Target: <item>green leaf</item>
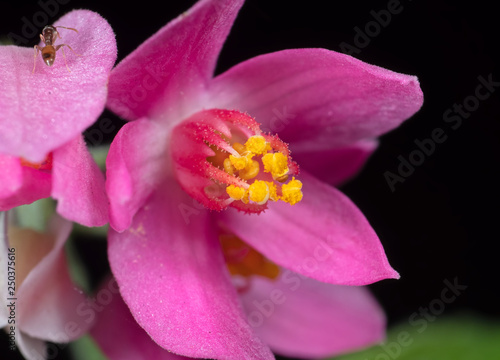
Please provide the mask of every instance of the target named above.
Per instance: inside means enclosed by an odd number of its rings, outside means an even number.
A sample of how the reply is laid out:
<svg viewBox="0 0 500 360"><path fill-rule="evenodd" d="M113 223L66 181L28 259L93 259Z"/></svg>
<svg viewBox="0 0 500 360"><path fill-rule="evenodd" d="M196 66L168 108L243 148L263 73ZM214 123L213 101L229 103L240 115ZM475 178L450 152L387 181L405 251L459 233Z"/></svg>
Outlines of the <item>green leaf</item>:
<svg viewBox="0 0 500 360"><path fill-rule="evenodd" d="M106 166L106 161L107 155L109 151L110 145L102 145L100 146L93 146L89 147L89 151L101 170L105 172Z"/></svg>
<svg viewBox="0 0 500 360"><path fill-rule="evenodd" d="M422 317L412 323L401 324L389 330L387 341L380 345L375 346L363 351L334 358L336 360L391 360L395 359L402 360L471 360L475 359L488 360L500 359L500 321L486 320L470 314L457 315L459 316L438 318L431 322Z"/></svg>
<svg viewBox="0 0 500 360"><path fill-rule="evenodd" d="M70 346L71 351L75 360L90 360L88 359L97 360L109 360L102 352L96 343L90 335L86 335L71 343Z"/></svg>
<svg viewBox="0 0 500 360"><path fill-rule="evenodd" d="M36 201L30 204L20 206L15 208L15 216L16 222L19 227L28 228L41 232L45 232L48 223L50 218L55 211L55 203L52 199L48 198L44 198Z"/></svg>
<svg viewBox="0 0 500 360"><path fill-rule="evenodd" d="M81 236L85 236L87 239L92 240L104 240L107 238L107 234L109 229L109 225L108 224L98 227L88 227L75 223L74 224L73 229L73 233Z"/></svg>

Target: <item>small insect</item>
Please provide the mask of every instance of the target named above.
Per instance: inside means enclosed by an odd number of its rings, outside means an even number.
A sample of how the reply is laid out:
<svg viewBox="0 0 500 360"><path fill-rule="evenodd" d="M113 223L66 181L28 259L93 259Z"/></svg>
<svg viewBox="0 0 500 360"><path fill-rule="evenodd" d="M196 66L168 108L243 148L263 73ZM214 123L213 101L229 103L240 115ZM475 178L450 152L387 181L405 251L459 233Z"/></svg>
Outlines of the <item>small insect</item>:
<svg viewBox="0 0 500 360"><path fill-rule="evenodd" d="M62 28L78 32L77 29L61 26L48 25L44 27L40 36L41 41L45 44L43 47L36 45L34 47L35 52L34 57L34 65L32 73L34 73L36 65L36 59L40 51L42 54L42 58L47 66L52 66L55 60L57 51L64 46L67 46L75 55L80 56L82 55L76 53L69 45L65 44L60 44L54 47L54 44L57 38L62 39L59 33L58 28ZM63 55L67 69L70 70L67 64L64 49L62 49Z"/></svg>

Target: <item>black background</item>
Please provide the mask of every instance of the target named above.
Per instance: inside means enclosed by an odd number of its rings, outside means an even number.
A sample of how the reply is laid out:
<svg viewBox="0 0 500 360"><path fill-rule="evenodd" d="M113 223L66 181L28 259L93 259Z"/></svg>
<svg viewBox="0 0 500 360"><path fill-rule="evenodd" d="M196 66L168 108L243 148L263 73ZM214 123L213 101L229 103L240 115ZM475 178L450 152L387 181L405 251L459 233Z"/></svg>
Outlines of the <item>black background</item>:
<svg viewBox="0 0 500 360"><path fill-rule="evenodd" d="M401 280L386 280L370 286L387 312L389 324L407 321L411 314L440 296L444 280L457 278L459 283L469 286L453 303L446 305L445 314L466 311L499 318L499 301L497 264L499 179L497 170L499 154L500 87L485 100L454 130L443 119L443 113L474 93L480 76L500 81L498 62L499 33L497 12L493 2L477 1L463 5L454 1L401 1L402 11L392 17L388 25L382 28L355 57L372 64L419 77L424 96L423 108L396 130L382 137L379 147L356 179L341 187L362 210L380 237L392 266L401 274ZM389 1L371 1L345 2L310 0L306 2L247 0L238 17L219 59L217 73L254 56L287 48L318 47L339 51L342 41L355 46L355 27L362 29L374 18L371 12L387 9ZM86 8L98 12L109 21L116 33L120 60L171 19L189 8L195 1L170 1L161 6L149 1L133 2L134 6L100 1L72 1L60 6L59 12L51 21L76 8ZM397 183L393 193L383 177L386 170L397 174L400 154L406 159L417 147L413 141L430 137L432 129L443 128L448 136L403 183ZM23 15L29 19L41 9L37 2L1 3L0 36L10 32L21 34ZM113 119L118 128L124 123L106 111L102 116ZM11 356L1 337L0 354ZM32 46L38 41L33 38L27 46ZM105 255L105 246L98 250Z"/></svg>

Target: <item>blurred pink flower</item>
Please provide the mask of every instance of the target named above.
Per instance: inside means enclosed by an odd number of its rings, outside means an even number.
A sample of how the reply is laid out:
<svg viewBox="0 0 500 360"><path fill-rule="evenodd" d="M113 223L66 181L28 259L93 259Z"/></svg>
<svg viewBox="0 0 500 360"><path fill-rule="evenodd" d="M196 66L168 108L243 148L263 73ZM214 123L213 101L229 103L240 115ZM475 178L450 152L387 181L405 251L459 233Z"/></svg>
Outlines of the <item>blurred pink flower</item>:
<svg viewBox="0 0 500 360"><path fill-rule="evenodd" d="M86 10L74 10L61 18L54 24L78 29L78 33L70 30L59 29L62 39L58 39L55 44L66 43L83 56L77 56L66 49L66 60L70 71L66 68L65 60L61 52L64 47L57 52L54 65L48 68L39 56L35 59L38 63L33 74L34 49L15 46L0 46L0 86L2 90L0 97L0 164L0 212L50 196L58 200L58 211L62 216L88 226L98 226L107 223L108 204L104 188L104 177L88 152L81 133L95 121L102 112L106 103L109 74L116 59L116 43L114 34L110 26L99 14Z"/></svg>
<svg viewBox="0 0 500 360"><path fill-rule="evenodd" d="M327 283L341 285L361 285L399 276L390 266L377 236L362 213L347 197L324 181L342 182L354 174L376 147L376 137L396 127L420 108L423 98L417 79L367 64L346 55L323 49L286 50L256 57L235 66L219 76L213 77L216 59L244 0L201 0L146 41L115 68L110 76L108 108L130 121L121 129L112 143L107 160L107 190L110 202L109 261L124 300L139 325L163 348L184 356L206 358L225 358L272 359L271 349L284 353L315 357L343 352L381 340L384 335L383 314L363 288L333 287L302 278L306 276ZM287 143L302 171L298 177L303 184L304 197L299 204L272 203L264 213L249 215L231 208L217 213L201 210L198 201L217 210L238 203L219 190L229 184L241 182L215 166L223 150L232 151L233 139L263 135L252 117L261 123L263 129L278 132L279 137L265 137L285 154L292 174L298 173L281 139ZM254 329L242 306L271 289L286 286L287 278L279 285L253 281L241 301L228 273L219 238L223 232L237 236L275 264L301 275L303 288L295 293L287 292L289 300L278 306L261 329ZM318 329L313 321L290 315L299 310L313 313ZM259 212L268 205L249 202L249 212ZM338 325L321 322L321 313L327 312L330 323L338 320ZM293 327L291 319L297 320L305 328ZM337 334L344 324L350 324L345 333ZM312 336L323 331L331 336ZM308 343L297 341L303 334ZM335 342L335 336L343 336L341 342Z"/></svg>
<svg viewBox="0 0 500 360"><path fill-rule="evenodd" d="M70 278L64 250L64 245L71 231L71 223L56 215L52 220L49 228L46 233L40 233L30 229L9 226L8 232L5 218L7 213L0 213L0 263L0 283L2 294L0 301L0 326L15 340L16 346L27 360L37 360L47 358L46 341L57 343L65 343L75 340L87 331L93 323L78 314L77 308L86 302L86 296L76 286ZM15 270L15 293L11 293L13 284L7 285L7 270L11 271Z"/></svg>

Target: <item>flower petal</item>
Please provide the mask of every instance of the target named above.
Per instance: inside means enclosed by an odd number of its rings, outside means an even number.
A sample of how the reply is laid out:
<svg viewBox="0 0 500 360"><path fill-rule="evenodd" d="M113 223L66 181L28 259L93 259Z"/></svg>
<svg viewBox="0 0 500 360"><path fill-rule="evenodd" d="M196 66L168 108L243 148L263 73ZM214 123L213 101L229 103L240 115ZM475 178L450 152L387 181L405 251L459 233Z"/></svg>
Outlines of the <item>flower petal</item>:
<svg viewBox="0 0 500 360"><path fill-rule="evenodd" d="M16 344L20 352L26 360L38 360L47 358L47 347L45 341L37 338L34 338L26 334L19 330L16 334Z"/></svg>
<svg viewBox="0 0 500 360"><path fill-rule="evenodd" d="M385 316L379 305L366 288L360 287L330 285L306 278L287 270L275 281L260 277L254 277L248 291L240 295L250 323L258 335L276 352L285 356L305 358L322 358L360 349L383 340L385 336Z"/></svg>
<svg viewBox="0 0 500 360"><path fill-rule="evenodd" d="M362 213L348 198L339 191L302 172L300 179L303 183L304 198L301 202L293 206L281 203L273 203L266 212L257 216L251 216L228 210L219 215L225 227L274 262L286 268L318 280L330 283L344 285L364 285L388 278L399 278L398 274L390 267L380 241Z"/></svg>
<svg viewBox="0 0 500 360"><path fill-rule="evenodd" d="M31 203L39 199L49 197L52 183L52 177L50 172L41 171L22 165L19 158L0 154L0 167L3 171L0 171L0 211L4 211L22 205Z"/></svg>
<svg viewBox="0 0 500 360"><path fill-rule="evenodd" d="M79 136L55 150L53 153L53 174L52 197L58 201L57 212L68 219L90 227L95 226L102 226L108 222L108 199L105 190L105 181L104 176L87 149L84 141L82 135Z"/></svg>
<svg viewBox="0 0 500 360"><path fill-rule="evenodd" d="M107 157L106 164L107 173L106 188L110 201L110 225L117 231L122 231L129 227L136 212L143 205L147 198L165 175L165 171L169 168L166 152L168 133L166 128L144 118L127 124L121 128L112 143Z"/></svg>
<svg viewBox="0 0 500 360"><path fill-rule="evenodd" d="M423 96L416 77L400 74L368 64L347 55L323 49L296 49L277 52L256 57L239 64L214 79L210 90L212 94L211 106L245 111L262 123L265 130L279 133L280 138L290 143L292 151L315 149L320 150L353 143L366 138L374 138L396 127L403 121L413 115L422 106Z"/></svg>
<svg viewBox="0 0 500 360"><path fill-rule="evenodd" d="M7 307L7 298L9 298L9 290L7 284L8 277L7 277L5 272L7 269L9 248L7 238L7 213L0 210L0 328L2 328L8 324L9 309Z"/></svg>
<svg viewBox="0 0 500 360"><path fill-rule="evenodd" d="M372 153L374 152L378 145L378 141L374 140L363 140L348 146L319 151L305 151L293 152L293 160L300 164L300 168L307 171L324 182L332 185L337 186L345 182L356 174L363 166Z"/></svg>
<svg viewBox="0 0 500 360"><path fill-rule="evenodd" d="M108 23L99 14L86 10L75 10L62 17L54 24L78 29L78 33L65 29L60 29L61 38L56 44L68 44L80 57L64 47L57 52L57 58L52 67L45 66L39 55L36 61L36 69L32 74L34 49L14 46L0 46L0 87L2 91L0 98L0 152L36 162L42 161L48 153L73 138L93 123L104 109L107 93L107 84L110 71L116 59L116 44L114 34ZM63 49L70 72L66 67L62 53Z"/></svg>
<svg viewBox="0 0 500 360"><path fill-rule="evenodd" d="M152 340L150 336L138 325L127 306L119 294L113 294L109 303L104 306L97 316L96 322L91 330L91 334L97 342L102 350L110 360L148 360L152 359L165 360L174 360L189 359L184 357L176 355L162 348ZM102 291L103 293L110 293L108 289L115 280L109 277L103 284L97 294Z"/></svg>
<svg viewBox="0 0 500 360"><path fill-rule="evenodd" d="M64 251L64 245L71 231L71 223L55 215L51 224L51 232L57 237L55 244L51 251L31 270L17 290L17 319L18 327L25 333L33 337L53 342L68 342L77 338L87 331L92 323L76 311L79 305L85 303L85 296L73 283L70 278Z"/></svg>
<svg viewBox="0 0 500 360"><path fill-rule="evenodd" d="M190 9L166 25L117 65L110 76L108 107L119 115L126 119L131 120L154 114L161 114L162 118L181 119L188 115L194 108L201 109L200 98L208 80L212 77L218 55L236 16L244 0L200 0Z"/></svg>
<svg viewBox="0 0 500 360"><path fill-rule="evenodd" d="M235 290L230 281L219 244L208 211L195 208L192 199L183 192L173 178L167 179L162 190L158 190L135 216L132 227L121 234L110 230L108 251L111 268L119 285L121 294L136 320L159 345L172 352L190 357L232 359L273 359L271 352L254 334L244 318Z"/></svg>

